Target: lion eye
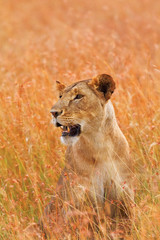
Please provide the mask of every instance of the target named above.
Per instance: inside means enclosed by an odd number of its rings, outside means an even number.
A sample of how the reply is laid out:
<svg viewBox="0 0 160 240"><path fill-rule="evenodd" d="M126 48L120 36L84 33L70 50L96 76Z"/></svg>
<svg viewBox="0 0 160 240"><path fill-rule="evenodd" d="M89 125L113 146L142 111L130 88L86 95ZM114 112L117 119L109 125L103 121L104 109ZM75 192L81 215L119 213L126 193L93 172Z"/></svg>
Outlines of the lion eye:
<svg viewBox="0 0 160 240"><path fill-rule="evenodd" d="M59 98L62 98L62 95L60 95Z"/></svg>
<svg viewBox="0 0 160 240"><path fill-rule="evenodd" d="M74 99L74 100L79 99L80 99L84 96L80 94L77 94L75 98Z"/></svg>

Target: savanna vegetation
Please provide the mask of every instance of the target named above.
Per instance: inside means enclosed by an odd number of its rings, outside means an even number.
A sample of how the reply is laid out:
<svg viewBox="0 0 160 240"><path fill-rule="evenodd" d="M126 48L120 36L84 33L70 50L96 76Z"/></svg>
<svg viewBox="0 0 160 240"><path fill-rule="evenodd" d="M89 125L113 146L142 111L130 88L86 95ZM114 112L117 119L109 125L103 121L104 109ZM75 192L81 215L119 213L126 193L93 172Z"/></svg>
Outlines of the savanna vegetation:
<svg viewBox="0 0 160 240"><path fill-rule="evenodd" d="M15 239L23 239L21 232L31 223L37 222L43 211L44 207L50 200L54 192L57 180L63 168L65 148L60 142L59 137L62 133L51 124L50 110L58 95L56 91L55 81L59 80L67 85L79 80L90 78L100 73L110 74L116 82L116 90L112 98L119 124L129 143L131 154L131 160L134 164L135 178L136 185L135 190L135 220L132 225L130 234L124 239L150 239L158 240L160 235L160 109L160 0L145 0L141 1L135 0L109 0L82 0L78 1L68 0L34 0L30 1L24 0L0 0L0 44L1 48L0 55L0 239L8 240ZM86 239L84 230L79 239ZM57 234L53 239L60 239ZM98 235L96 239L101 239Z"/></svg>

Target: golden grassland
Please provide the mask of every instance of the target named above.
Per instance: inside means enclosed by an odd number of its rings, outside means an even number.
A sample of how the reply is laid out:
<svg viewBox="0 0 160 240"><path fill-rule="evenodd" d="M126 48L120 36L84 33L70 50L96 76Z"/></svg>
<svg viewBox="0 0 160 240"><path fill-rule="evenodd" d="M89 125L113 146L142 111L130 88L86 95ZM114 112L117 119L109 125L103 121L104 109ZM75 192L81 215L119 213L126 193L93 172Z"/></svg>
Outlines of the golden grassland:
<svg viewBox="0 0 160 240"><path fill-rule="evenodd" d="M131 159L134 163L135 169L135 177L137 184L135 189L136 215L132 228L131 235L126 239L159 239L160 233L160 174L159 170L160 162L160 4L159 0L145 0L141 1L135 0L107 0L83 0L79 1L69 0L36 0L28 1L23 0L5 1L0 0L0 43L1 47L0 58L0 186L0 239L22 239L19 234L29 223L37 222L45 206L50 200L54 192L57 180L63 168L65 147L60 142L59 137L61 133L51 123L50 109L57 97L55 85L56 79L68 85L75 81L90 78L100 73L108 73L115 79L117 88L112 98L119 124L129 142L131 153ZM80 239L84 239L81 235Z"/></svg>

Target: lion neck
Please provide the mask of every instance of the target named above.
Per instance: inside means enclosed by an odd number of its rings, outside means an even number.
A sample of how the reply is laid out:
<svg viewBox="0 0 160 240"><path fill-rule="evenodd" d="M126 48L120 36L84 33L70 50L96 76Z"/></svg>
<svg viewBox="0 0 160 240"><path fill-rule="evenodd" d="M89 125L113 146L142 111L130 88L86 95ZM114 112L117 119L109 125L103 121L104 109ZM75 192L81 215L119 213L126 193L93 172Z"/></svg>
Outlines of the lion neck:
<svg viewBox="0 0 160 240"><path fill-rule="evenodd" d="M91 164L97 162L103 161L103 156L108 157L106 156L112 157L112 151L114 154L116 148L115 144L113 140L113 136L118 134L120 130L117 123L115 115L113 106L111 102L112 101L108 101L105 106L104 109L104 116L100 125L99 124L99 128L94 131L92 129L88 132L81 135L76 143L69 145L67 150L67 154L69 159L72 158L74 162L76 158L79 163L81 160L84 161L91 163Z"/></svg>

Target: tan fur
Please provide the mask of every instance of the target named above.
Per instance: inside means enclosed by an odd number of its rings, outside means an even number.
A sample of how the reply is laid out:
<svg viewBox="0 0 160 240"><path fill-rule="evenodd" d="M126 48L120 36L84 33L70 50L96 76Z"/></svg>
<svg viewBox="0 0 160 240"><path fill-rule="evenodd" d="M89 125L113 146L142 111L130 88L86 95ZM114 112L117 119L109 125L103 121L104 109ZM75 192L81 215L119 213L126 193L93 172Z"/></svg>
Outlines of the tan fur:
<svg viewBox="0 0 160 240"><path fill-rule="evenodd" d="M74 137L62 137L62 141L67 145L66 156L66 165L63 171L57 186L58 197L53 198L53 205L57 198L63 200L62 206L65 210L64 202L72 203L76 208L80 209L86 201L86 197L96 209L99 208L106 209L106 214L111 217L118 213L117 208L114 203L121 202L123 210L128 212L129 202L133 201L132 180L132 163L129 154L129 149L127 141L120 129L117 123L113 106L109 99L115 88L115 84L112 78L108 75L102 74L91 80L83 81L78 82L68 87L64 88L62 96L52 108L51 113L59 112L58 117L54 118L54 123L58 122L63 125L68 126L77 124L81 124L81 135ZM75 100L76 94L81 94L85 97ZM51 207L47 207L47 212L53 207L51 203Z"/></svg>
<svg viewBox="0 0 160 240"><path fill-rule="evenodd" d="M58 81L56 81L56 87L59 93L62 94L63 91L65 87L66 86Z"/></svg>

